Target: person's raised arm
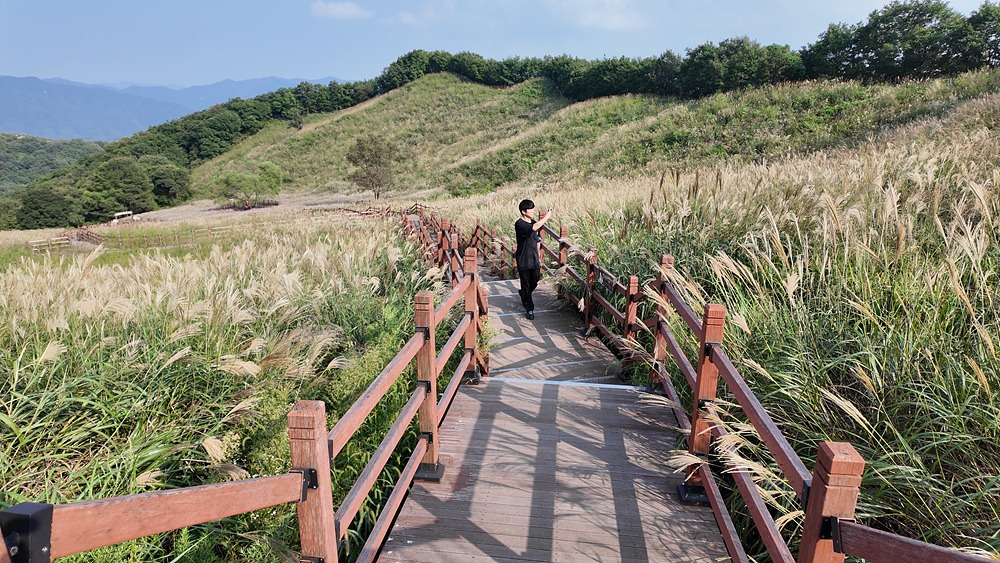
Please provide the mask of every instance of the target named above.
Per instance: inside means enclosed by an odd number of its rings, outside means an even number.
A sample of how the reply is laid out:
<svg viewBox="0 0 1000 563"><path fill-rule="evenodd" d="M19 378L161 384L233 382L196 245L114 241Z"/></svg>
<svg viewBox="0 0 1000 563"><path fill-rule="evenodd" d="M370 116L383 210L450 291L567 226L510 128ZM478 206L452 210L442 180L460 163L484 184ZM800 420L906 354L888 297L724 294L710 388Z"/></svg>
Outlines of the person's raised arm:
<svg viewBox="0 0 1000 563"><path fill-rule="evenodd" d="M541 215L540 219L535 222L532 226L532 230L536 231L540 230L552 215L552 209L548 209Z"/></svg>

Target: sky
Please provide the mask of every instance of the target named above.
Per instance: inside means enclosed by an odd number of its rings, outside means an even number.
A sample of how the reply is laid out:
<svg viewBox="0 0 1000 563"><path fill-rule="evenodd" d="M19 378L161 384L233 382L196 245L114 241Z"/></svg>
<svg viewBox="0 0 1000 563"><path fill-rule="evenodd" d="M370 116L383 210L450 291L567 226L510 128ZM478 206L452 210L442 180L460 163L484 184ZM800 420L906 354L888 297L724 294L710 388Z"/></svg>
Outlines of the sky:
<svg viewBox="0 0 1000 563"><path fill-rule="evenodd" d="M302 79L335 78L346 81L372 79L402 54L416 49L472 52L493 59L564 54L586 59L655 57L669 49L682 56L688 48L743 35L764 44L784 44L796 50L817 40L830 23L859 23L888 2L873 0L352 0L0 0L0 75L57 78L92 84L153 84L180 87L271 76ZM966 16L975 11L984 0L951 0L950 7Z"/></svg>

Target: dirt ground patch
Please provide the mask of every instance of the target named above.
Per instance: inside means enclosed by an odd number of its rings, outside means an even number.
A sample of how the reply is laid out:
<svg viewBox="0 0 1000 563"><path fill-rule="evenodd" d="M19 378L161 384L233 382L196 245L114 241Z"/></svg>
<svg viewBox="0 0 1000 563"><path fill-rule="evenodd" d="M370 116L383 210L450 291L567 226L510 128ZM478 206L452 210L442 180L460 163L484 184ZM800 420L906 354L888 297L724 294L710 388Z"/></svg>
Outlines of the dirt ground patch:
<svg viewBox="0 0 1000 563"><path fill-rule="evenodd" d="M198 200L176 207L143 213L137 217L143 222L166 222L209 221L247 217L275 213L284 213L308 210L328 210L344 208L359 209L390 206L394 208L404 206L432 195L431 192L410 194L403 196L384 198L376 201L371 198L369 194L298 193L282 194L276 197L279 205L246 210L237 210L221 208L219 204L211 200Z"/></svg>

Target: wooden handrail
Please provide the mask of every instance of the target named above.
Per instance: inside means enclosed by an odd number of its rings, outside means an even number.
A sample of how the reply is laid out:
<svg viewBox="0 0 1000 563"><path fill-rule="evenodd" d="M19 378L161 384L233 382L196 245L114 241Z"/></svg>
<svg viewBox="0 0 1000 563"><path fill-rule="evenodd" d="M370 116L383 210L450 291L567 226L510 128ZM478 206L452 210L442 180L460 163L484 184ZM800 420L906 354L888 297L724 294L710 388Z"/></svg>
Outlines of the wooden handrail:
<svg viewBox="0 0 1000 563"><path fill-rule="evenodd" d="M338 421L328 434L328 438L330 445L331 458L336 457L374 408L381 400L421 349L424 343L424 333L417 333L408 341L356 401L352 405Z"/></svg>
<svg viewBox="0 0 1000 563"><path fill-rule="evenodd" d="M436 327L449 314L451 309L464 297L465 291L471 282L470 278L463 276L463 280L453 287L451 291L442 302L434 311L434 321Z"/></svg>
<svg viewBox="0 0 1000 563"><path fill-rule="evenodd" d="M447 411L451 404L456 394L465 372L472 363L474 352L470 350L466 351L456 368L438 403L438 426L444 421Z"/></svg>
<svg viewBox="0 0 1000 563"><path fill-rule="evenodd" d="M421 437L418 442L406 465L402 471L370 535L356 560L360 563L370 563L376 561L379 551L395 520L395 516L406 497L409 487L420 467L421 460L426 453L429 440L425 437Z"/></svg>
<svg viewBox="0 0 1000 563"><path fill-rule="evenodd" d="M722 347L714 347L710 359L717 367L726 384L737 400L780 467L785 477L801 500L805 499L812 481L809 471L749 387L746 382L736 369Z"/></svg>
<svg viewBox="0 0 1000 563"><path fill-rule="evenodd" d="M216 520L247 512L300 500L303 488L303 474L289 473L283 475L103 499L58 505L54 507L52 517L51 557L55 558L67 556L159 533Z"/></svg>
<svg viewBox="0 0 1000 563"><path fill-rule="evenodd" d="M466 330L472 322L470 315L464 315L462 319L452 334L439 353L435 361L435 370L439 375L442 371L459 343L464 340Z"/></svg>
<svg viewBox="0 0 1000 563"><path fill-rule="evenodd" d="M418 411L427 396L427 389L423 386L417 386L390 429L383 438L375 452L336 512L336 528L338 541L343 539L351 522L357 514L390 458Z"/></svg>
<svg viewBox="0 0 1000 563"><path fill-rule="evenodd" d="M839 530L840 553L848 554L862 558L872 563L897 563L901 561L932 561L936 563L995 563L995 560L964 552L935 545L868 527L849 520L837 520L833 523Z"/></svg>

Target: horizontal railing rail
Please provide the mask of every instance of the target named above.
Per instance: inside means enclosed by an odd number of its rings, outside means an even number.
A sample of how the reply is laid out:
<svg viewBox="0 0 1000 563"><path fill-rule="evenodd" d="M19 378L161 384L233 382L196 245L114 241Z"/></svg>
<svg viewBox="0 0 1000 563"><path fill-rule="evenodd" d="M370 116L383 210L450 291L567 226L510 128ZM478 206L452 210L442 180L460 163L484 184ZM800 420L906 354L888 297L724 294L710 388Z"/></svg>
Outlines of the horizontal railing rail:
<svg viewBox="0 0 1000 563"><path fill-rule="evenodd" d="M545 224L540 231L546 270L556 273L560 297L575 289L586 327L598 331L625 361L648 360L651 364L648 389L662 385L664 394L671 400L679 427L688 432L688 452L705 461L691 465L679 493L683 499L710 502L734 562L748 560L710 471L709 459L715 460L732 479L760 535L760 539L772 561L829 562L842 561L847 553L877 562L893 563L906 553L915 561L982 562L990 559L861 526L853 521L865 461L848 443L820 442L814 473L809 470L754 393L724 349L722 342L726 310L722 305L707 304L702 315L697 314L673 284L673 257L663 256L655 279L640 289L636 275L626 283L597 262L597 252L593 247L586 252L570 244L566 226L557 232ZM722 424L716 404L720 374L723 383L761 439L797 498L806 516L796 560L748 470L735 462L738 452L721 450L727 431ZM515 269L509 262L510 244L479 223L465 244L476 246L496 274L503 276ZM697 360L690 360L668 322L675 314L698 340ZM690 411L684 411L665 365L669 357L690 387ZM652 336L652 352L641 348L636 340L640 331ZM636 313L641 302L657 311L650 319L639 319Z"/></svg>

